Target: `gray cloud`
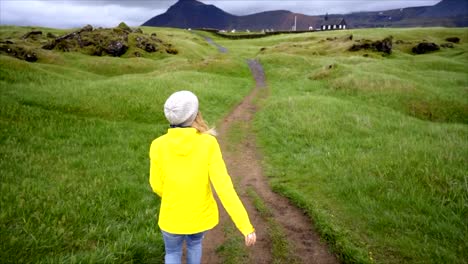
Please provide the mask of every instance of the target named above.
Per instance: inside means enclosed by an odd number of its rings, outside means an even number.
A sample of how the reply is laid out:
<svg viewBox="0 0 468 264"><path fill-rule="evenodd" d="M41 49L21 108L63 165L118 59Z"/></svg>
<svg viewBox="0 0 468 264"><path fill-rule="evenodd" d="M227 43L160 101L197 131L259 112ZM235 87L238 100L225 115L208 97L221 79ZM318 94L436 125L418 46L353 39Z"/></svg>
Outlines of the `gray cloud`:
<svg viewBox="0 0 468 264"><path fill-rule="evenodd" d="M133 1L129 0L112 0L114 1L106 0L99 0L95 1L87 0L65 0L65 2L69 2L75 5L93 6L97 6L116 5L124 7L138 7L154 9L164 9L164 12L170 6L176 3L178 0L137 0ZM48 2L53 2L57 0L42 0Z"/></svg>
<svg viewBox="0 0 468 264"><path fill-rule="evenodd" d="M16 1L0 0L0 24L30 26L30 25L60 28L80 27L89 24L96 26L110 27L118 25L122 20L131 26L136 26L140 25L145 21L158 14L164 13L168 7L159 8L155 7L135 6L124 6L117 3L119 1L108 1L109 3L99 5L90 1L80 1L79 5L76 1L40 1L38 0Z"/></svg>
<svg viewBox="0 0 468 264"><path fill-rule="evenodd" d="M321 15L326 13L333 14L342 14L361 11L379 11L416 6L427 6L434 5L442 0L411 0L407 1L391 0L308 0L297 1L281 0L263 0L259 1L237 0L225 1L227 0L207 0L203 3L209 4L213 4L226 11L233 14L240 15L250 14L258 12L276 10L288 10L294 12L310 15Z"/></svg>
<svg viewBox="0 0 468 264"><path fill-rule="evenodd" d="M62 28L80 27L87 24L107 27L114 26L123 21L132 26L138 26L152 17L165 12L169 7L177 2L176 0L162 0L110 1L66 0L62 1L52 0L0 0L0 24L15 25L29 25ZM412 0L408 1L390 0L345 0L313 1L263 0L259 1L237 0L201 0L206 4L212 4L234 15L243 15L272 10L284 10L311 15L346 13L361 11L375 11L409 7L434 5L441 0Z"/></svg>

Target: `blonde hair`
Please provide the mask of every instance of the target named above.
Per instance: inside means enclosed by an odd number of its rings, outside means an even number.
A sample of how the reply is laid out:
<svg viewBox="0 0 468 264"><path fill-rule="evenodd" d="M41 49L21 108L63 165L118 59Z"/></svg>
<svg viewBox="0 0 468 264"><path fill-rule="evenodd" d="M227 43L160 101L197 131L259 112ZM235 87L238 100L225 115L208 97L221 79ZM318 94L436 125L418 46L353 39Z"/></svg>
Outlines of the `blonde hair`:
<svg viewBox="0 0 468 264"><path fill-rule="evenodd" d="M209 127L205 120L204 120L200 111L198 111L197 115L194 121L191 126L192 127L198 130L199 133L208 134L209 134L213 136L217 136L217 133L215 129L213 128L209 128Z"/></svg>

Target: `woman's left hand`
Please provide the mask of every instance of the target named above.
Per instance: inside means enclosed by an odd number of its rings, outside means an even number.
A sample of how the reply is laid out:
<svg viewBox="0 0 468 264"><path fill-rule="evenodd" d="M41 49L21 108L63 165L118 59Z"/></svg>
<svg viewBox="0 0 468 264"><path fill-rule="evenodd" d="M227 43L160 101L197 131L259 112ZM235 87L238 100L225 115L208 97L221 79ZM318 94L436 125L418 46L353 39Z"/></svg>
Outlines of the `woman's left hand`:
<svg viewBox="0 0 468 264"><path fill-rule="evenodd" d="M255 232L253 232L251 233L246 236L245 237L245 245L247 246L251 246L255 244L256 240L256 236Z"/></svg>

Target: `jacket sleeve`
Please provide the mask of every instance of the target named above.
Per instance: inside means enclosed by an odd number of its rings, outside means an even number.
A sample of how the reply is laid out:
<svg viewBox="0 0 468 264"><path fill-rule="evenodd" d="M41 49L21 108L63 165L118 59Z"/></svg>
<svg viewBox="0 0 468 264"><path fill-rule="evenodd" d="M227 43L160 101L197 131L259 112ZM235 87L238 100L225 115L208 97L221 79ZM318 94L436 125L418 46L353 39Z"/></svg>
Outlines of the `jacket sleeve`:
<svg viewBox="0 0 468 264"><path fill-rule="evenodd" d="M159 158L157 154L157 144L158 143L154 142L151 144L149 156L150 156L150 173L149 182L152 189L158 196L162 197L163 184L162 173L161 163L158 160Z"/></svg>
<svg viewBox="0 0 468 264"><path fill-rule="evenodd" d="M215 138L214 139L211 145L211 156L209 162L209 172L210 180L214 187L216 192L224 207L239 230L244 236L254 232L254 229L250 221L247 213L233 186L232 181L227 171L220 149L219 145Z"/></svg>

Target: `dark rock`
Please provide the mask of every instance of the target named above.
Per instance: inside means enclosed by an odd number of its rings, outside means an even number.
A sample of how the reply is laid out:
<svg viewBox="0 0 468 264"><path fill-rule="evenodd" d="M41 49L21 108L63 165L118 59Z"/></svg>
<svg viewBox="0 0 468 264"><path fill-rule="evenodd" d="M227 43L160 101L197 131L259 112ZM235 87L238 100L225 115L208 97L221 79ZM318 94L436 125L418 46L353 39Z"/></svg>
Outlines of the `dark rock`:
<svg viewBox="0 0 468 264"><path fill-rule="evenodd" d="M454 43L458 43L460 42L460 38L456 37L448 37L450 38L446 38L446 41Z"/></svg>
<svg viewBox="0 0 468 264"><path fill-rule="evenodd" d="M426 53L435 51L440 50L440 48L437 44L433 43L423 42L421 43L420 43L416 46L412 48L412 52L416 54L424 54Z"/></svg>
<svg viewBox="0 0 468 264"><path fill-rule="evenodd" d="M157 50L156 46L150 43L146 43L144 50L148 52L153 52L157 51Z"/></svg>
<svg viewBox="0 0 468 264"><path fill-rule="evenodd" d="M34 62L38 60L38 58L36 54L33 50L26 49L22 47L14 45L0 45L0 54L4 53L4 54L23 60L30 62Z"/></svg>
<svg viewBox="0 0 468 264"><path fill-rule="evenodd" d="M262 52L266 50L268 48L264 47L263 47L259 50Z"/></svg>
<svg viewBox="0 0 468 264"><path fill-rule="evenodd" d="M137 57L141 57L141 52L140 54L137 50L137 52L134 52L134 55Z"/></svg>
<svg viewBox="0 0 468 264"><path fill-rule="evenodd" d="M11 49L9 45L0 45L0 51L6 52L7 53L11 53Z"/></svg>
<svg viewBox="0 0 468 264"><path fill-rule="evenodd" d="M31 37L33 36L37 36L42 35L42 31L31 31L27 33L22 37L22 39L26 39Z"/></svg>
<svg viewBox="0 0 468 264"><path fill-rule="evenodd" d="M167 47L169 48L166 48L166 52L169 54L173 54L174 55L178 54L178 50L171 47Z"/></svg>
<svg viewBox="0 0 468 264"><path fill-rule="evenodd" d="M358 51L362 49L371 49L372 46L371 43L365 43L361 44L353 44L353 46L348 50L351 51Z"/></svg>
<svg viewBox="0 0 468 264"><path fill-rule="evenodd" d="M377 50L377 51L386 53L387 54L391 54L392 50L392 39L391 37L387 37L381 41L377 41L373 43L373 45Z"/></svg>
<svg viewBox="0 0 468 264"><path fill-rule="evenodd" d="M454 48L454 47L453 43L446 43L439 45L443 48Z"/></svg>
<svg viewBox="0 0 468 264"><path fill-rule="evenodd" d="M363 49L366 50L373 50L387 54L391 54L393 45L392 44L392 37L387 37L387 38L373 42L369 40L360 40L361 44L352 44L354 45L349 48L349 51L358 51Z"/></svg>
<svg viewBox="0 0 468 264"><path fill-rule="evenodd" d="M25 60L29 62L34 62L38 60L37 55L34 53L26 53L24 57Z"/></svg>
<svg viewBox="0 0 468 264"><path fill-rule="evenodd" d="M54 40L58 42L59 41L66 39L72 39L76 37L79 33L80 32L72 32L58 37Z"/></svg>
<svg viewBox="0 0 468 264"><path fill-rule="evenodd" d="M105 52L113 56L120 56L124 54L128 50L128 46L122 41L111 41L107 47L106 46Z"/></svg>

